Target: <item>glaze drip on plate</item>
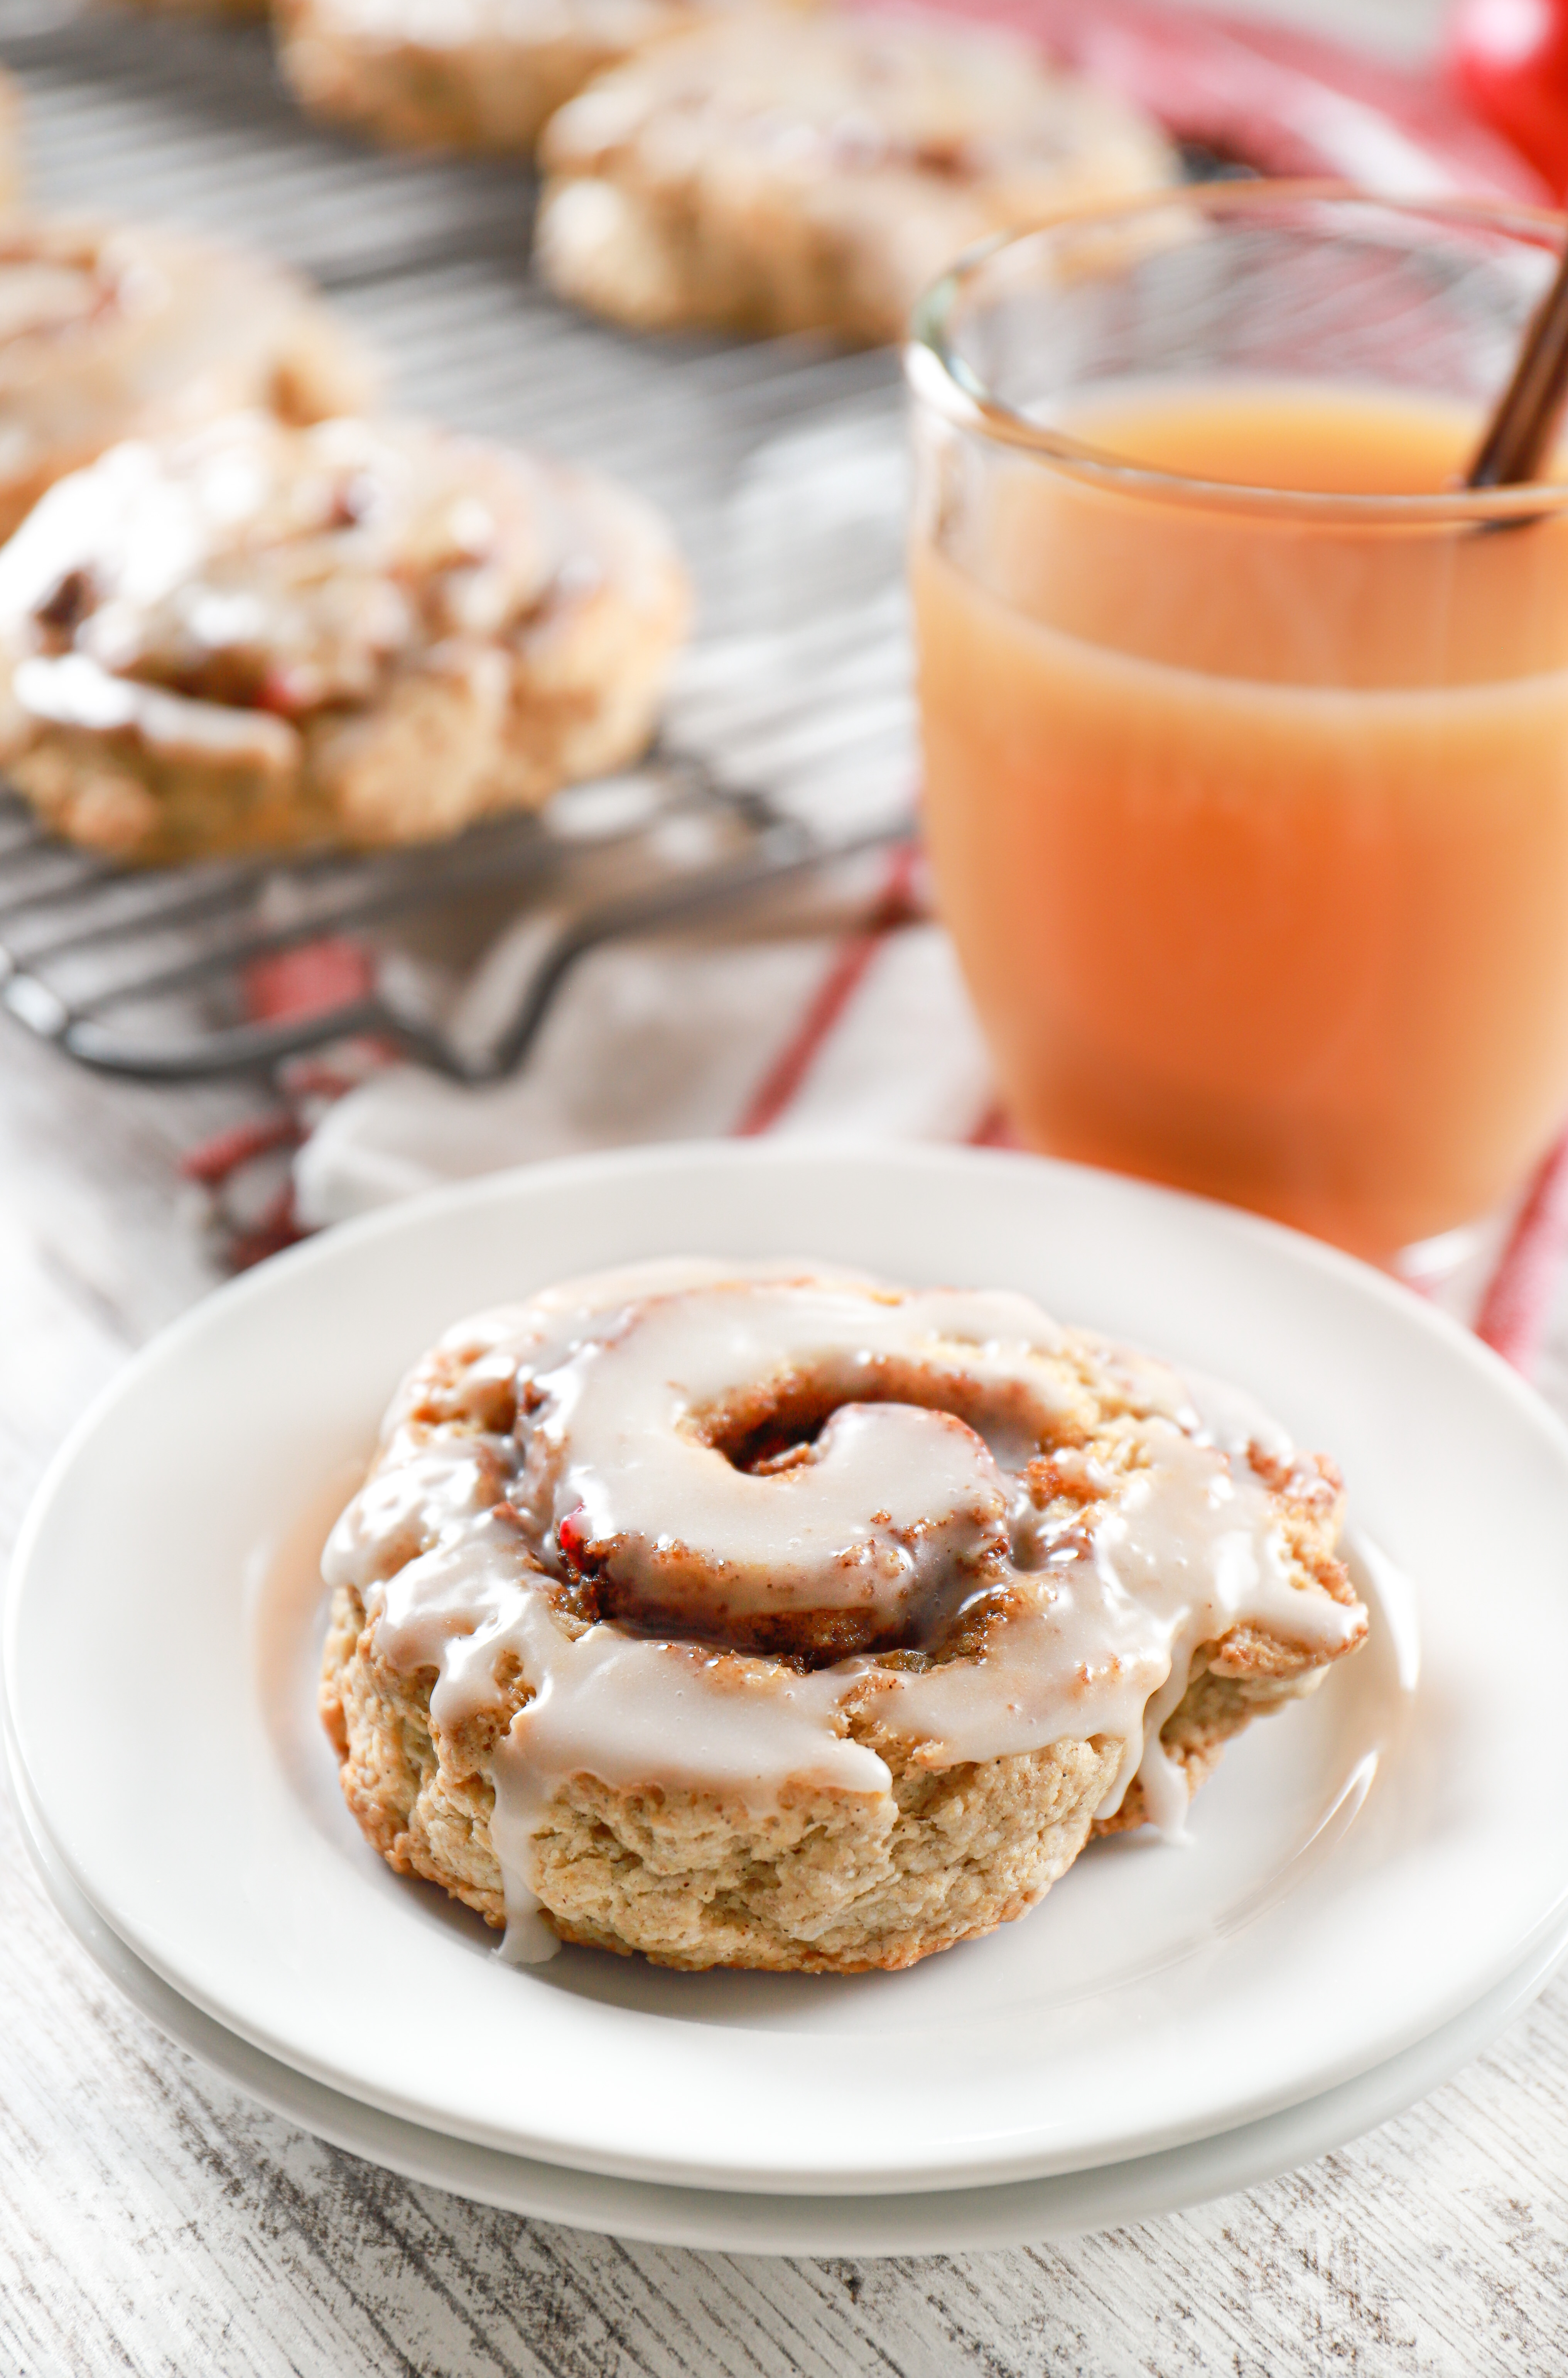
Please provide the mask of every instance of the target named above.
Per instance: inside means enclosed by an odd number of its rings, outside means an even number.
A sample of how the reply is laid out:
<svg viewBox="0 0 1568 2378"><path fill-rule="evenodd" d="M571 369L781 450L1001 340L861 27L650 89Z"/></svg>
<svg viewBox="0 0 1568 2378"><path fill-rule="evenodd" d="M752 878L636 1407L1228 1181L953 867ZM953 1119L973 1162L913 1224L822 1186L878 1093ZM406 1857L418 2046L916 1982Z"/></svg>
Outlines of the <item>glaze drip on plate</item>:
<svg viewBox="0 0 1568 2378"><path fill-rule="evenodd" d="M570 1780L705 1793L765 1811L822 1791L884 1800L893 1786L887 1757L932 1771L1098 1738L1118 1749L1099 1820L1113 1818L1136 1777L1144 1815L1179 1832L1189 1788L1159 1734L1195 1676L1261 1638L1324 1659L1355 1644L1368 1621L1353 1597L1312 1583L1291 1555L1278 1489L1334 1498L1338 1483L1243 1399L1059 1327L1015 1293L903 1290L812 1267L678 1262L581 1279L460 1326L407 1385L389 1416L379 1468L332 1532L324 1574L361 1595L379 1655L401 1672L436 1672L429 1705L433 1735L495 1713L493 1848L504 1876L509 1957L549 1955L557 1940L537 1912L535 1854L555 1797Z"/></svg>

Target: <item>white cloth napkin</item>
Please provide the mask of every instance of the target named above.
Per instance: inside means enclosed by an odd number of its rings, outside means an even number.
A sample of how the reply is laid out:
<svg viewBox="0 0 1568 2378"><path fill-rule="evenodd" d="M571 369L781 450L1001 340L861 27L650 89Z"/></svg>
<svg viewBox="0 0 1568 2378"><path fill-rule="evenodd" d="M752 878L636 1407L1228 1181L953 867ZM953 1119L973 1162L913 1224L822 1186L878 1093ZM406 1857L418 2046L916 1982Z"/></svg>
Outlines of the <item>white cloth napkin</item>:
<svg viewBox="0 0 1568 2378"><path fill-rule="evenodd" d="M946 936L929 921L873 933L839 921L834 930L784 924L744 941L719 935L621 944L587 960L564 991L523 1070L497 1087L474 1090L408 1063L380 1070L326 1109L294 1161L295 1208L306 1228L338 1221L434 1184L536 1159L602 1148L760 1129L910 1140L963 1140L982 1126L992 1100L987 1063ZM479 1006L535 929L522 926L488 961L468 996Z"/></svg>

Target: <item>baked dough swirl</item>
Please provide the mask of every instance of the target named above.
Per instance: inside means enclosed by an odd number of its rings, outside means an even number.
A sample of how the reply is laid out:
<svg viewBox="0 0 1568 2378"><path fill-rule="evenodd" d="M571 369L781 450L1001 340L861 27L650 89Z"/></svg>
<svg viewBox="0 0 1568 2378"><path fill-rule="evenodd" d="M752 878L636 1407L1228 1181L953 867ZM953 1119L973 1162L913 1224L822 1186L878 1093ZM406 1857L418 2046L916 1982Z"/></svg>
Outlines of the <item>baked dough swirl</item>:
<svg viewBox="0 0 1568 2378"><path fill-rule="evenodd" d="M1261 1710L1302 1692L1364 1638L1368 1619L1333 1548L1341 1512L1338 1475L1237 1399L1200 1399L1167 1367L1052 1324L1027 1298L1000 1291L912 1291L808 1267L680 1261L573 1282L460 1326L415 1368L390 1409L373 1471L329 1539L324 1571L333 1593L321 1699L352 1811L392 1865L433 1879L506 1929L506 1953L527 1960L570 1940L688 1967L896 1968L1025 1912L1099 1831L1153 1820L1174 1832L1224 1740Z"/></svg>

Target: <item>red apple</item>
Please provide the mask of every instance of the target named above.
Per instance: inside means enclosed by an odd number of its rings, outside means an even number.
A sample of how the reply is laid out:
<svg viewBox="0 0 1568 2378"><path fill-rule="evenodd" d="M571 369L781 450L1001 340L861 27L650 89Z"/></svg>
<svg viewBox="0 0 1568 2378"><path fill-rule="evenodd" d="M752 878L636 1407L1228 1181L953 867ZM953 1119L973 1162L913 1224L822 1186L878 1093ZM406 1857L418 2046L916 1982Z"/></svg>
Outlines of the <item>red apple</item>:
<svg viewBox="0 0 1568 2378"><path fill-rule="evenodd" d="M1568 195L1568 0L1461 0L1449 25L1447 54L1449 71L1468 103L1484 121L1506 138L1537 168L1560 199Z"/></svg>

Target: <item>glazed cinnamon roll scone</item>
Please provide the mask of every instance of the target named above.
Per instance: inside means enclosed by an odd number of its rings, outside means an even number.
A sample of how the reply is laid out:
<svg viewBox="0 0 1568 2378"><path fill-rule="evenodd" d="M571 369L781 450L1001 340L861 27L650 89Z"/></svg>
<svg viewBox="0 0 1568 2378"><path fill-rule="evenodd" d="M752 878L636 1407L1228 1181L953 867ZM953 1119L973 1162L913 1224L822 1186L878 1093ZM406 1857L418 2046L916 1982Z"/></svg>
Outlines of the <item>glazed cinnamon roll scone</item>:
<svg viewBox="0 0 1568 2378"><path fill-rule="evenodd" d="M298 100L312 114L393 145L505 154L528 154L548 117L594 76L651 42L700 20L727 0L277 0L274 18L281 66Z"/></svg>
<svg viewBox="0 0 1568 2378"><path fill-rule="evenodd" d="M712 326L762 334L823 330L871 343L901 338L916 297L966 246L990 234L1159 186L1175 175L1174 155L1162 135L1110 94L1047 66L1035 49L1002 32L916 18L868 18L761 10L721 18L650 49L596 79L551 120L540 148L545 181L535 248L544 275L562 296L640 329Z"/></svg>
<svg viewBox="0 0 1568 2378"><path fill-rule="evenodd" d="M49 486L126 438L167 433L239 407L259 407L297 424L362 407L374 391L376 374L367 354L297 277L261 258L178 234L88 218L23 218L0 222L0 539L9 535Z"/></svg>
<svg viewBox="0 0 1568 2378"><path fill-rule="evenodd" d="M1335 1550L1342 1499L1337 1473L1247 1406L1048 1318L1016 1293L902 1290L834 1270L696 1261L654 1264L566 1284L455 1327L414 1369L391 1405L370 1476L330 1536L323 1568L333 1593L321 1696L349 1806L377 1851L480 1910L520 1962L578 1941L684 1968L895 1969L1024 1914L1098 1832L1153 1821L1173 1832L1228 1736L1311 1687L1366 1635L1368 1617Z"/></svg>
<svg viewBox="0 0 1568 2378"><path fill-rule="evenodd" d="M301 431L247 414L185 438L124 444L52 490L0 555L0 761L47 823L65 837L138 863L319 845L373 847L444 836L491 812L537 805L563 783L613 771L644 747L688 615L687 578L662 520L633 494L601 477L425 427L337 419Z"/></svg>

